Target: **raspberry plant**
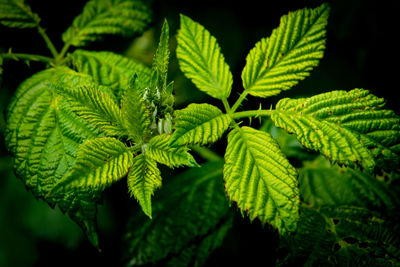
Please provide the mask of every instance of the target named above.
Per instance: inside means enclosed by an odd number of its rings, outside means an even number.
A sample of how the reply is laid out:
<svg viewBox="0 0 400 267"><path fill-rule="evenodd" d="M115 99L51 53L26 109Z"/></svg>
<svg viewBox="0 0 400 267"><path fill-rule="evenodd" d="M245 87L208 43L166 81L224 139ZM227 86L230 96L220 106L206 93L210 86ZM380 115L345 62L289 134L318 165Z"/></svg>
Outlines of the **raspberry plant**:
<svg viewBox="0 0 400 267"><path fill-rule="evenodd" d="M173 82L168 81L169 49L169 26L165 20L151 69L132 59L107 51L89 51L81 48L107 34L114 34L129 37L144 31L150 21L151 13L147 5L137 0L90 0L69 28L62 34L63 48L58 52L40 24L40 18L21 0L0 0L0 23L13 28L36 28L54 57L7 52L0 55L0 63L9 59L46 62L47 68L21 83L7 110L6 145L13 157L15 173L35 196L67 213L83 230L92 244L99 248L96 225L96 210L103 191L115 182L126 178L128 191L138 202L143 212L134 216L127 226L124 261L132 265L163 262L167 265L202 265L209 253L219 246L232 225L232 211L229 201L251 220L257 219L277 230L281 236L282 246L292 249L278 262L283 265L299 261L305 264L344 264L348 262L379 265L398 264L400 260L398 228L387 215L395 211L400 201L388 185L376 179L377 174L396 178L400 159L400 118L385 106L385 101L366 90L334 91L305 98L282 98L272 109L240 110L248 95L265 99L290 89L309 75L323 57L329 12L328 3L313 9L305 8L283 16L278 27L266 38L260 40L248 54L242 76L243 91L234 103L229 102L234 79L215 38L202 25L181 14L176 53L182 73L200 90L221 101L224 110L208 103L190 104L181 110L174 110ZM154 205L152 198L162 184L161 164L173 168L186 166L191 167L164 185ZM218 141L227 132L227 147L223 158L204 146ZM244 118L258 118L264 122L259 129L244 125ZM210 161L200 166L190 153L191 149ZM300 159L303 165L296 169L290 161L291 156ZM382 256L367 256L377 250ZM315 151L326 157L315 155L310 151ZM376 209L384 207L385 213Z"/></svg>

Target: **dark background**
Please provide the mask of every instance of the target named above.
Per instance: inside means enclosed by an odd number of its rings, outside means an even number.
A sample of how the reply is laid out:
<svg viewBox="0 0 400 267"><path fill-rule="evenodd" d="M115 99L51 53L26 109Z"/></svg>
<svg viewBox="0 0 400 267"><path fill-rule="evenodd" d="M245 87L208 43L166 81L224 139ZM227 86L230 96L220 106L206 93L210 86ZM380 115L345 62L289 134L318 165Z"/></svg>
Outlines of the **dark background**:
<svg viewBox="0 0 400 267"><path fill-rule="evenodd" d="M130 199L123 184L118 184L106 191L104 202L99 211L100 240L103 253L99 253L86 242L78 227L58 210L52 210L42 201L37 201L12 174L11 161L1 139L0 146L0 266L57 266L82 265L113 266L118 265L120 252L119 242L129 211L136 203ZM326 51L319 67L312 71L311 76L289 91L261 102L265 108L282 97L306 96L333 90L349 90L355 88L370 89L375 95L386 98L388 107L400 114L397 93L399 89L398 82L398 10L395 6L395 1L341 1L331 1L331 14L329 19ZM234 101L242 89L240 76L245 63L246 55L256 42L270 34L273 28L278 26L280 17L288 12L305 7L317 7L322 1L256 1L249 0L240 2L228 1L152 1L154 18L151 29L141 38L137 38L133 41L109 36L103 42L90 45L89 49L114 51L131 56L150 64L163 19L167 17L172 37L179 26L179 13L185 14L204 25L217 39L234 76L233 92L230 101ZM208 261L207 266L235 266L241 264L251 266L258 264L273 267L278 241L275 233L262 228L257 222L251 223L238 213L234 229L230 231L222 247L213 253ZM42 20L42 25L59 50L62 45L60 35L70 24L74 17L80 13L85 1L70 0L48 1L27 1ZM11 47L15 53L32 53L50 56L42 39L34 30L14 30L0 26L0 52L5 52ZM2 114L19 83L34 73L44 68L44 64L32 62L29 67L22 62L7 61L3 65L4 69L0 94L0 107ZM176 60L172 57L170 76L176 83L177 106L182 107L191 102L209 102L219 104L198 91L179 71ZM244 108L258 107L259 100L249 97ZM221 142L214 148L222 154L225 143ZM1 135L5 127L4 116L0 117ZM170 46L174 48L174 39Z"/></svg>

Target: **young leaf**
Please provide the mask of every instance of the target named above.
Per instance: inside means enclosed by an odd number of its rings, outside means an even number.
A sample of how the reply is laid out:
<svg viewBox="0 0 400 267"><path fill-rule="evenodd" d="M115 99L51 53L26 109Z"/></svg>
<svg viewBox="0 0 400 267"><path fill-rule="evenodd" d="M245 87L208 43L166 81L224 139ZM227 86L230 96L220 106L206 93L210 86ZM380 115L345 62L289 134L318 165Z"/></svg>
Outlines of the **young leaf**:
<svg viewBox="0 0 400 267"><path fill-rule="evenodd" d="M123 143L114 138L105 137L103 138L98 138L85 141L79 148L77 154L75 163L71 171L60 181L56 185L53 190L55 192L65 192L77 188L94 188L102 190L123 177L127 174L129 169L133 163L133 155Z"/></svg>
<svg viewBox="0 0 400 267"><path fill-rule="evenodd" d="M58 68L45 70L34 75L20 84L8 108L7 115L7 127L5 131L5 141L7 148L14 157L14 168L16 174L32 192L37 198L43 198L52 208L57 204L61 210L69 215L85 232L92 243L97 247L96 220L96 208L99 198L99 194L96 190L88 191L78 190L55 196L48 195L58 181L60 181L71 168L74 162L79 145L82 140L96 137L98 132L68 109L63 99L55 93L51 84L57 81L62 76L69 72L67 68ZM75 77L70 79L71 85L82 76Z"/></svg>
<svg viewBox="0 0 400 267"><path fill-rule="evenodd" d="M390 209L394 209L400 205L400 201L398 197L395 193L391 191L388 185L376 179L375 177L363 172L349 168L341 168L338 166L331 166L327 160L321 156L310 162L306 162L304 167L300 169L299 174L300 193L304 202L313 207L318 208L325 205L336 206L345 205L349 205L368 208L382 209L384 207Z"/></svg>
<svg viewBox="0 0 400 267"><path fill-rule="evenodd" d="M297 184L297 174L296 169L292 167L279 148L278 144L268 133L259 131L249 127L235 128L228 136L228 144L225 155L224 175L225 185L225 189L229 198L233 201L237 202L238 207L244 212L248 212L251 220L257 217L264 223L268 222L278 229L282 233L295 230L298 218L299 195Z"/></svg>
<svg viewBox="0 0 400 267"><path fill-rule="evenodd" d="M223 188L222 175L222 162L204 164L201 168L188 170L177 176L171 178L162 188L153 202L153 219L149 220L141 214L136 214L132 216L128 224L124 243L125 261L139 265L143 265L160 262L164 263L168 261L169 266L181 266L189 260L191 266L197 266L204 262L213 249L220 245L227 231L232 225L230 210Z"/></svg>
<svg viewBox="0 0 400 267"><path fill-rule="evenodd" d="M143 64L132 59L110 52L87 51L78 49L70 55L73 67L77 69L78 72L87 74L92 76L94 81L102 85L107 86L112 88L116 96L120 99L124 93L124 92L129 86L131 78L136 75L139 77L139 88L145 88L150 82L151 72L149 68Z"/></svg>
<svg viewBox="0 0 400 267"><path fill-rule="evenodd" d="M177 36L178 45L176 51L181 69L186 76L202 91L215 98L221 99L228 98L230 94L233 81L232 75L216 40L203 26L183 15L181 15L181 26Z"/></svg>
<svg viewBox="0 0 400 267"><path fill-rule="evenodd" d="M123 136L127 134L126 130L123 125L121 112L119 107L115 102L112 95L100 91L99 86L93 85L81 87L70 87L62 82L60 82L57 91L65 97L71 106L75 113L89 123L94 125L104 131L108 136Z"/></svg>
<svg viewBox="0 0 400 267"><path fill-rule="evenodd" d="M125 93L121 101L121 108L122 118L125 126L128 131L129 137L133 139L137 143L142 143L148 139L151 134L150 129L151 119L150 121L151 115L149 111L146 107L141 93L138 89L137 85L136 78L132 78L134 79L130 87Z"/></svg>
<svg viewBox="0 0 400 267"><path fill-rule="evenodd" d="M184 109L175 111L176 119L175 131L171 139L170 146L178 146L188 144L198 144L205 145L217 141L229 127L231 121L230 117L214 106L209 104L191 104Z"/></svg>
<svg viewBox="0 0 400 267"><path fill-rule="evenodd" d="M24 3L24 0L0 0L0 24L3 24L5 26L15 28L34 28L39 25L40 19L37 14L32 12L30 6Z"/></svg>
<svg viewBox="0 0 400 267"><path fill-rule="evenodd" d="M63 33L62 38L65 43L76 46L76 47L83 46L92 41L100 39L103 35L108 34L121 35L127 37L133 36L134 34L143 32L150 20L151 15L148 6L141 1L137 0L90 0L84 7L83 12L75 18L71 26Z"/></svg>
<svg viewBox="0 0 400 267"><path fill-rule="evenodd" d="M165 20L162 28L161 33L159 44L154 57L152 71L152 78L151 82L150 87L154 89L165 91L167 86L167 78L169 59L170 52L169 49L169 27L167 21Z"/></svg>
<svg viewBox="0 0 400 267"><path fill-rule="evenodd" d="M188 148L184 147L169 147L171 136L166 134L162 134L154 137L150 141L148 147L146 148L146 152L149 157L160 163L172 168L175 167L185 166L196 167L194 166L200 167L196 162L192 156L188 151Z"/></svg>
<svg viewBox="0 0 400 267"><path fill-rule="evenodd" d="M304 9L292 12L282 17L279 27L274 30L269 38L265 38L258 42L250 52L246 59L247 62L242 74L243 85L246 91L253 96L266 97L278 94L283 90L288 90L309 75L310 71L318 64L323 55L325 47L325 37L327 21L329 13L329 4L324 4L315 9Z"/></svg>
<svg viewBox="0 0 400 267"><path fill-rule="evenodd" d="M135 197L141 206L143 211L148 217L152 218L152 212L151 197L156 189L161 186L161 179L160 172L155 161L149 157L145 154L140 154L133 159L133 164L128 174L127 182L129 191L131 195Z"/></svg>
<svg viewBox="0 0 400 267"><path fill-rule="evenodd" d="M400 162L400 118L390 110L384 109L384 100L371 94L367 90L355 89L349 92L343 91L334 91L317 95L309 98L293 99L281 99L272 114L271 118L277 126L297 135L298 140L306 147L320 152L333 162L350 166L358 165L372 172L376 166L387 168L397 167Z"/></svg>

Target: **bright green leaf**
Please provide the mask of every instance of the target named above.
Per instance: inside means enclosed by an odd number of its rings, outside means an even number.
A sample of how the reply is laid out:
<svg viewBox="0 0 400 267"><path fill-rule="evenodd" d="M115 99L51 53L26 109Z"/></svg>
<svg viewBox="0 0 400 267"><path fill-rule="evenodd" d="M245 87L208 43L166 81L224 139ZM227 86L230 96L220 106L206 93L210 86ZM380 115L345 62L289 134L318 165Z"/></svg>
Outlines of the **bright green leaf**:
<svg viewBox="0 0 400 267"><path fill-rule="evenodd" d="M297 135L298 140L306 147L320 152L333 162L350 166L358 165L369 171L374 170L375 166L393 168L398 166L400 162L400 118L393 111L384 109L384 100L371 94L367 90L355 89L349 92L343 91L334 91L317 95L309 98L291 99L286 98L279 101L271 117L275 125Z"/></svg>
<svg viewBox="0 0 400 267"><path fill-rule="evenodd" d="M146 4L139 0L90 0L84 7L82 13L75 18L71 26L63 33L62 38L65 43L76 46L76 47L83 46L90 42L100 39L106 34L121 35L125 37L130 37L137 33L142 33L150 21L151 12Z"/></svg>
<svg viewBox="0 0 400 267"><path fill-rule="evenodd" d="M71 87L66 84L62 81L60 81L57 87L57 92L63 96L68 102L73 110L79 117L101 129L103 131L110 136L123 136L127 134L122 118L121 111L114 99L114 96L109 93L103 92L100 90L108 90L94 84L85 86Z"/></svg>
<svg viewBox="0 0 400 267"><path fill-rule="evenodd" d="M230 94L233 81L232 75L216 40L203 26L192 20L188 17L181 15L181 26L177 38L178 44L176 52L181 69L186 76L202 91L215 98L221 99L228 98Z"/></svg>
<svg viewBox="0 0 400 267"><path fill-rule="evenodd" d="M71 171L60 181L56 185L53 190L55 192L63 192L70 191L76 188L94 188L102 190L126 175L133 162L133 155L123 143L114 138L104 137L103 138L99 138L88 140L81 144L77 153L75 163Z"/></svg>
<svg viewBox="0 0 400 267"><path fill-rule="evenodd" d="M198 144L205 145L217 141L229 127L231 121L230 117L214 106L209 104L191 104L184 109L175 111L176 119L175 131L171 139L171 146L177 146L187 144Z"/></svg>
<svg viewBox="0 0 400 267"><path fill-rule="evenodd" d="M224 190L222 179L222 162L216 163L207 163L198 168L188 170L179 175L173 177L163 186L153 202L153 219L149 220L142 214L134 214L129 221L124 243L125 261L139 265L151 264L162 262L172 266L181 266L185 264L192 266L198 266L204 263L210 253L222 243L227 231L232 225L231 214Z"/></svg>
<svg viewBox="0 0 400 267"><path fill-rule="evenodd" d="M152 218L152 209L151 198L154 192L157 188L161 186L161 179L160 172L155 161L146 155L144 154L140 154L133 159L133 164L128 174L127 182L129 191L131 195L135 197L141 206L143 211L148 217Z"/></svg>
<svg viewBox="0 0 400 267"><path fill-rule="evenodd" d="M327 21L330 9L328 4L324 4L315 9L302 9L288 14L282 17L279 27L274 30L269 38L265 38L258 42L250 52L246 59L247 62L242 74L243 85L246 91L253 96L266 97L278 94L283 90L288 90L309 75L310 71L318 65L320 59L322 58L325 47L325 38Z"/></svg>
<svg viewBox="0 0 400 267"><path fill-rule="evenodd" d="M154 137L150 140L148 147L146 148L146 152L149 157L160 163L172 168L175 167L185 166L194 167L198 165L192 156L188 151L188 147L169 147L171 136L166 134L162 134Z"/></svg>
<svg viewBox="0 0 400 267"><path fill-rule="evenodd" d="M139 62L133 59L122 56L111 52L97 51L87 51L78 49L71 54L70 56L72 60L72 66L77 69L78 72L87 74L93 77L94 81L101 85L107 86L112 88L116 96L120 99L130 84L130 81L136 74L139 78L140 83L139 87L143 88L149 85L151 74L150 68Z"/></svg>
<svg viewBox="0 0 400 267"><path fill-rule="evenodd" d="M37 14L32 12L30 6L24 3L24 0L0 0L0 24L3 24L5 26L15 28L34 28L39 25L40 19Z"/></svg>
<svg viewBox="0 0 400 267"><path fill-rule="evenodd" d="M235 128L228 136L228 144L225 155L224 175L225 185L225 189L230 200L235 201L241 210L248 213L251 220L259 218L263 224L267 222L275 227L282 233L295 230L298 219L299 194L298 190L296 169L292 167L279 148L278 144L268 133L259 131L249 127Z"/></svg>

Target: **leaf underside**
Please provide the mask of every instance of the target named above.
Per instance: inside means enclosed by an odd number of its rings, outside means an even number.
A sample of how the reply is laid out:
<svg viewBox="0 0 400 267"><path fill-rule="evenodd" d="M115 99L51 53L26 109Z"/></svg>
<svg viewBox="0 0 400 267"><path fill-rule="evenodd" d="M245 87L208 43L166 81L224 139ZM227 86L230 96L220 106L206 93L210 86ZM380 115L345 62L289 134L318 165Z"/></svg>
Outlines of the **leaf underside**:
<svg viewBox="0 0 400 267"><path fill-rule="evenodd" d="M228 128L231 121L230 117L214 106L209 104L191 104L184 109L175 111L176 118L175 131L171 139L171 146L175 146L187 144L199 144L203 145L212 143L218 140Z"/></svg>
<svg viewBox="0 0 400 267"><path fill-rule="evenodd" d="M181 69L185 75L187 77L202 91L215 98L221 99L228 98L230 94L233 81L232 75L216 40L203 26L183 15L181 15L181 26L177 36L178 45L176 51Z"/></svg>
<svg viewBox="0 0 400 267"><path fill-rule="evenodd" d="M281 232L292 231L296 230L296 225L298 218L299 194L297 184L297 173L280 150L278 145L269 133L259 131L249 127L241 127L233 130L228 136L228 144L225 155L224 175L225 185L225 189L230 200L235 201L241 210L248 213L251 220L257 217L264 223L268 222L275 227Z"/></svg>
<svg viewBox="0 0 400 267"><path fill-rule="evenodd" d="M309 98L293 99L284 98L279 101L271 117L275 125L297 135L298 140L306 147L320 152L333 162L353 167L358 165L370 172L377 167L388 169L398 168L400 160L400 119L393 111L384 109L384 100L371 94L367 90L355 89L349 92L343 91L334 91L317 95Z"/></svg>
<svg viewBox="0 0 400 267"><path fill-rule="evenodd" d="M64 42L78 47L83 46L93 41L100 39L106 34L120 35L126 37L130 37L137 33L142 33L150 21L151 12L147 5L139 0L90 0L84 7L82 13L75 18L71 26L63 33L62 38Z"/></svg>
<svg viewBox="0 0 400 267"><path fill-rule="evenodd" d="M261 39L250 52L246 59L246 65L242 73L243 86L248 93L254 96L263 97L273 96L284 90L288 90L309 75L311 70L318 65L319 61L323 56L325 45L325 38L327 21L329 13L329 4L324 4L315 9L302 9L288 14L282 17L279 27L274 29L270 37Z"/></svg>

